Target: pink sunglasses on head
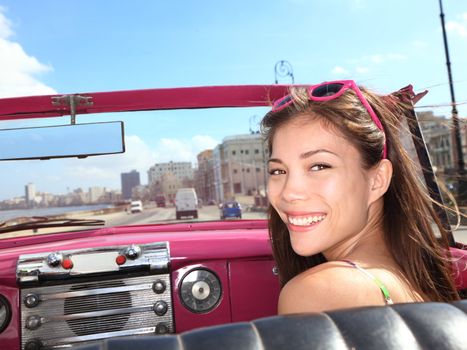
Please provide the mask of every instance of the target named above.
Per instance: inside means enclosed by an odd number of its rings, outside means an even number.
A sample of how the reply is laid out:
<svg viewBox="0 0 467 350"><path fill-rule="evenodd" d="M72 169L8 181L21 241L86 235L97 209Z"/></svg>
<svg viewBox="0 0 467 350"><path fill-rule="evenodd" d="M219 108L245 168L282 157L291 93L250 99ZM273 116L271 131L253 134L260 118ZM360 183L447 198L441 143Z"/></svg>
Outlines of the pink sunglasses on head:
<svg viewBox="0 0 467 350"><path fill-rule="evenodd" d="M355 92L362 104L366 109L377 127L384 133L384 130L381 122L372 108L365 98L355 82L352 80L342 80L340 81L332 81L310 86L308 89L308 98L313 101L319 101L323 102L337 98L343 94L346 90L351 89ZM272 112L277 112L285 108L293 103L293 96L289 94L274 102L272 109ZM387 155L387 147L385 142L384 146L382 159L386 159Z"/></svg>

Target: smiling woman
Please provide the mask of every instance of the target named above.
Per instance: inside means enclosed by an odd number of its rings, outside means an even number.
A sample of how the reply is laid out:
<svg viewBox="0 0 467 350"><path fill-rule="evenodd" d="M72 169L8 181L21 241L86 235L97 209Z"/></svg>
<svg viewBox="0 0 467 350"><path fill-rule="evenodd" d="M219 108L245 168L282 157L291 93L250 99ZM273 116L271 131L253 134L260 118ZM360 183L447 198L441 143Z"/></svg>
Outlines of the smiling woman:
<svg viewBox="0 0 467 350"><path fill-rule="evenodd" d="M428 195L416 177L417 172L401 143L400 126L408 110L412 108L410 100L404 102L394 96L379 96L346 81L337 81L304 88L292 88L290 94L277 101L261 123L270 147L268 195L271 204L269 212L269 226L275 258L278 264L283 287L279 303L279 313L290 313L329 310L348 307L420 301L450 301L459 299L450 268L447 234L433 208ZM438 240L432 228L431 219L437 224L443 238Z"/></svg>

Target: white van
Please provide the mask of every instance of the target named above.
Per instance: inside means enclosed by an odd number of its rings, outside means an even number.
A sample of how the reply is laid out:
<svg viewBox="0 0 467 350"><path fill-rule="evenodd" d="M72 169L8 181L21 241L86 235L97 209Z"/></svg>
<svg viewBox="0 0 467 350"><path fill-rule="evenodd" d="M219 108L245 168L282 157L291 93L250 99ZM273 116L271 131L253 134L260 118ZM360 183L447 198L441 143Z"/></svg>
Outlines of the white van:
<svg viewBox="0 0 467 350"><path fill-rule="evenodd" d="M130 212L133 213L141 212L143 211L143 207L141 199L136 201L132 201L130 205Z"/></svg>
<svg viewBox="0 0 467 350"><path fill-rule="evenodd" d="M194 188L180 188L177 192L175 198L176 215L176 219L178 220L185 216L185 217L189 216L195 219L199 218L198 217L198 200L196 192Z"/></svg>

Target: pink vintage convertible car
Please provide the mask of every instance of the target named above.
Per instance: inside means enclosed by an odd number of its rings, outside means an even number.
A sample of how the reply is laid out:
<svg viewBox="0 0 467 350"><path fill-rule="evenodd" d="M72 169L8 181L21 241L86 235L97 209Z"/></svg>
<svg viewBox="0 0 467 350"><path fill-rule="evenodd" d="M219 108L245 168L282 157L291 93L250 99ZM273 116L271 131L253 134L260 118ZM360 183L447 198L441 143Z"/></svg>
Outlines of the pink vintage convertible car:
<svg viewBox="0 0 467 350"><path fill-rule="evenodd" d="M466 349L467 343L458 337L467 329L467 304L463 301L453 305L431 303L416 305L397 305L393 307L369 308L315 315L288 317L274 317L280 287L272 254L265 220L193 221L97 227L99 220L37 217L5 222L0 232L29 232L35 230L42 234L21 235L0 239L0 349L16 350L25 349L30 350L83 347L87 349L113 348L117 349L219 349L288 348L293 349L318 348L398 348L402 346L425 348L440 345ZM157 89L0 99L0 121L71 116L71 126L81 126L75 122L78 115L111 112L209 108L266 106L286 93L287 86L274 85L270 86L229 86ZM465 293L467 286L467 251L451 237L452 252L457 258L455 264L459 289ZM4 159L47 159L55 157L84 157L113 151L64 150L65 153L4 155ZM425 163L425 182L439 193L433 175ZM419 158L426 159L426 147L415 142ZM56 228L54 233L41 233L43 229ZM377 332L375 324L386 330ZM119 123L116 135L122 135Z"/></svg>

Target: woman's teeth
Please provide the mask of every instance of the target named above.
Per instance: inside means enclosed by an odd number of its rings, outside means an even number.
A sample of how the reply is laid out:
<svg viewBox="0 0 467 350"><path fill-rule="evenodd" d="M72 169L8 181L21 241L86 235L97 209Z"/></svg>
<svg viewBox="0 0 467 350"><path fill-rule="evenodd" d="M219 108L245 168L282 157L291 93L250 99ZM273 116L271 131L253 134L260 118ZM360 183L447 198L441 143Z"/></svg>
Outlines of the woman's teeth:
<svg viewBox="0 0 467 350"><path fill-rule="evenodd" d="M308 226L315 223L322 221L325 217L327 215L321 215L317 216L304 216L296 217L288 216L288 220L290 224L297 226Z"/></svg>

